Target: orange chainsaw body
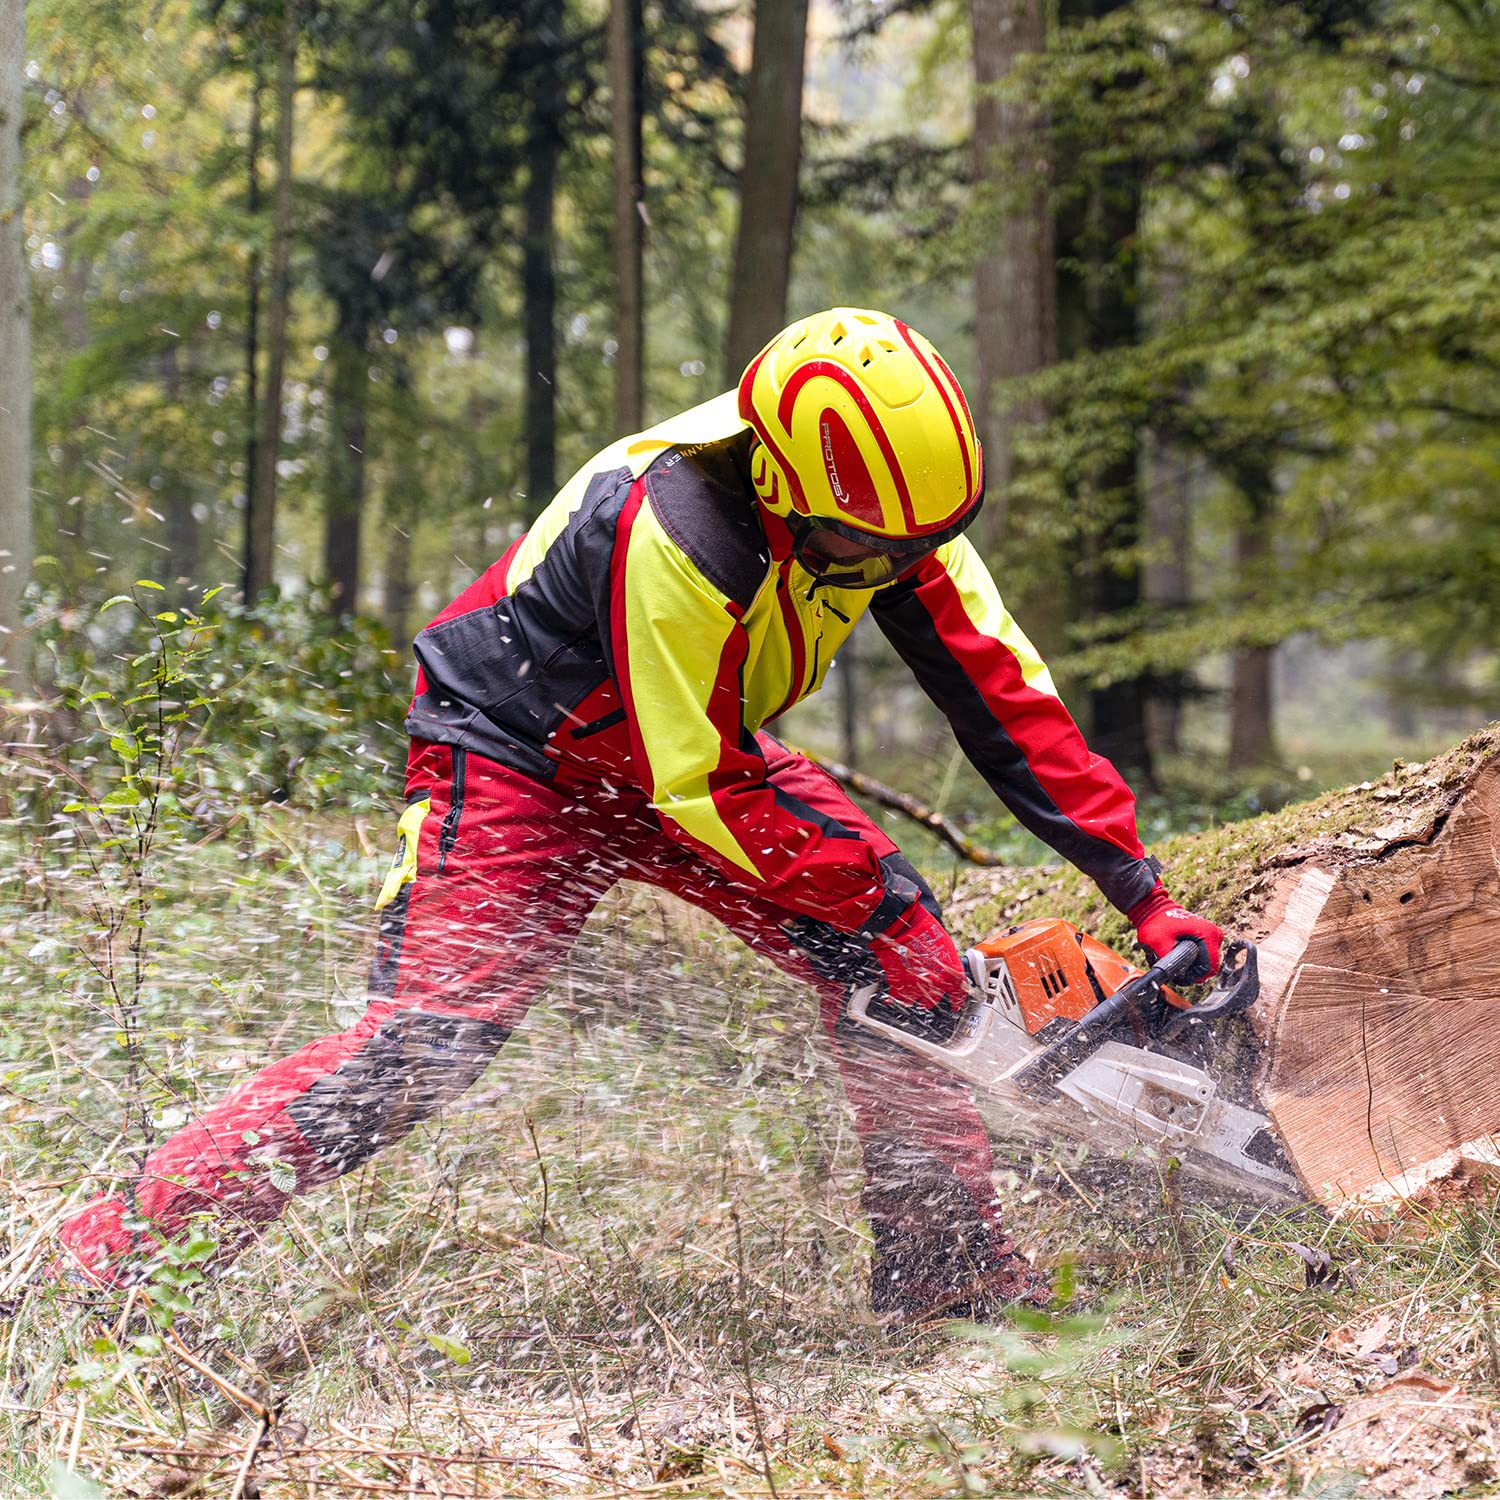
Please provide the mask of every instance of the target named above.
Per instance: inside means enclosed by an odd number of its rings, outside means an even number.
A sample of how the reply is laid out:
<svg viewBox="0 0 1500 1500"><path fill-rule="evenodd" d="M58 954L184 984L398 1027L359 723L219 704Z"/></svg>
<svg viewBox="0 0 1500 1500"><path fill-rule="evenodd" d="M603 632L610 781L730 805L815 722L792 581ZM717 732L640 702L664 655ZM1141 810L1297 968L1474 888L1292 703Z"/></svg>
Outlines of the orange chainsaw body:
<svg viewBox="0 0 1500 1500"><path fill-rule="evenodd" d="M1126 983L1146 972L1123 959L1113 950L1060 918L1039 918L1023 922L977 945L980 954L1004 960L1025 1030L1034 1036L1058 1018L1076 1023ZM1189 1009L1189 1002L1170 988L1162 987L1161 994L1174 1008Z"/></svg>

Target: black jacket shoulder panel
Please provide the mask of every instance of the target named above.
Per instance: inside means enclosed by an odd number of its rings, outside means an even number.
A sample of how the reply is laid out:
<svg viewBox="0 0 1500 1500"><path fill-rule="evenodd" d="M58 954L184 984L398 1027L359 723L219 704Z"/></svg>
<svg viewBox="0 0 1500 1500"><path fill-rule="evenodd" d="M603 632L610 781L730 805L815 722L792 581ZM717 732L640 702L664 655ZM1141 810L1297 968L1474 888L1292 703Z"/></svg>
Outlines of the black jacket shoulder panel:
<svg viewBox="0 0 1500 1500"><path fill-rule="evenodd" d="M671 448L652 464L644 475L651 506L663 529L705 578L741 608L748 608L765 580L770 564L770 553L761 526L748 468L750 433L737 433L733 437L711 443Z"/></svg>

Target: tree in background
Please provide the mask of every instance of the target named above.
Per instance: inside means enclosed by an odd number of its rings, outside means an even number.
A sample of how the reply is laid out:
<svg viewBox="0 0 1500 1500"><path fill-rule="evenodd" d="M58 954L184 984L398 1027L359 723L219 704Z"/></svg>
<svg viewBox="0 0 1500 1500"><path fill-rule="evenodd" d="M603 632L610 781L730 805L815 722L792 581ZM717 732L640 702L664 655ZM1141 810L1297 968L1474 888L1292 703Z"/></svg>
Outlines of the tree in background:
<svg viewBox="0 0 1500 1500"><path fill-rule="evenodd" d="M642 149L643 41L642 0L610 0L608 47L614 186L613 227L616 289L615 428L624 435L644 428L644 308L643 249L645 214Z"/></svg>
<svg viewBox="0 0 1500 1500"><path fill-rule="evenodd" d="M732 385L765 342L786 323L787 296L799 189L808 0L757 0L751 68L746 87L743 161L740 180L738 234L730 289L725 381Z"/></svg>
<svg viewBox="0 0 1500 1500"><path fill-rule="evenodd" d="M1002 89L1019 58L1041 53L1047 45L1041 0L970 0L975 97L973 135L975 197L980 207L975 231L980 239L974 272L976 365L975 418L985 447L987 491L986 539L991 548L1004 544L1013 460L1010 424L1040 421L1043 414L1035 397L1015 396L1003 401L995 386L1033 375L1057 361L1056 271L1049 149L1045 119L1023 100L1003 96Z"/></svg>
<svg viewBox="0 0 1500 1500"><path fill-rule="evenodd" d="M297 0L282 0L276 56L275 87L276 115L275 180L273 185L269 290L265 323L266 379L252 418L257 436L251 488L247 495L243 589L246 600L251 602L275 581L274 556L282 429L282 404L290 310L293 195L293 148L300 18ZM258 170L252 159L251 172Z"/></svg>
<svg viewBox="0 0 1500 1500"><path fill-rule="evenodd" d="M22 628L21 599L31 572L32 541L30 480L31 412L31 377L29 291L24 250L22 162L21 150L25 56L24 0L0 0L0 538L0 680L0 686L21 697L30 690L29 646Z"/></svg>

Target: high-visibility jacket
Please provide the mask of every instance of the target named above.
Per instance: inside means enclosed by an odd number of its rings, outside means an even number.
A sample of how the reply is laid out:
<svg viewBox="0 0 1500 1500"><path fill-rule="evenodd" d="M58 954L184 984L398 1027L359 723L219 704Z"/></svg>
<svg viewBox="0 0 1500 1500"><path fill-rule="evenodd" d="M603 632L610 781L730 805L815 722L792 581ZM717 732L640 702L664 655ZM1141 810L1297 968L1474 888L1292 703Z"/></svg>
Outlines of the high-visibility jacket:
<svg viewBox="0 0 1500 1500"><path fill-rule="evenodd" d="M1017 820L1094 879L1122 911L1146 895L1157 879L1137 837L1133 796L1109 761L1091 753L1056 692L1047 668L1005 608L985 566L965 537L948 543L895 583L869 592L822 586L795 561L785 524L759 507L749 474L752 435L740 419L732 392L605 449L572 477L525 535L417 636L418 682L407 720L409 734L494 760L539 780L608 785L647 797L667 832L732 878L749 883L790 912L814 916L844 931L879 930L912 896L894 886L867 842L769 785L755 733L818 688L856 621L868 610L950 722L963 749Z"/></svg>

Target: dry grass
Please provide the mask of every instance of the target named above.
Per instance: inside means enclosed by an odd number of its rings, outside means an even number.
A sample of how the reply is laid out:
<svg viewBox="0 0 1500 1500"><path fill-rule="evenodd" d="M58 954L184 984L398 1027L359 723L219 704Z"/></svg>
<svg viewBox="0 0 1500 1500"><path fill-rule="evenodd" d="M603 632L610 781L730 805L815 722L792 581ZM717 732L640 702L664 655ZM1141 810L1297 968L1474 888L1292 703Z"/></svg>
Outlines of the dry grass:
<svg viewBox="0 0 1500 1500"><path fill-rule="evenodd" d="M220 1497L666 1495L1428 1495L1497 1492L1494 1293L1500 1274L1492 1180L1479 1173L1419 1204L1337 1224L1311 1211L1253 1215L1192 1203L1143 1172L1124 1185L1078 1152L1046 1157L1017 1147L1001 1167L1018 1237L1074 1287L1079 1313L985 1332L935 1328L893 1337L866 1314L857 1150L805 1001L689 914L637 892L601 916L548 1000L460 1108L352 1177L309 1199L217 1281L201 1283L190 1261L153 1288L96 1303L34 1278L65 1205L125 1166L140 1137L114 1021L77 954L91 932L88 902L55 878L45 903L12 888L0 913L0 964L13 991L45 997L35 1015L7 1019L0 1164L9 1202L0 1341L0 1495ZM217 1094L253 1062L330 1028L327 995L356 991L365 933L344 918L375 868L324 827L286 826L163 865L152 911L155 956L139 1021L153 1119Z"/></svg>

